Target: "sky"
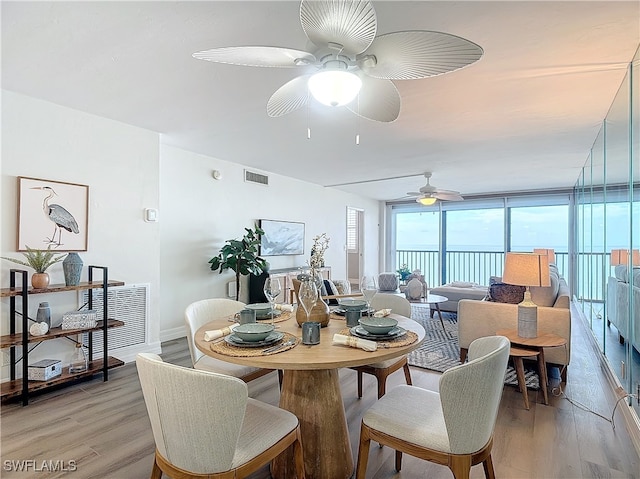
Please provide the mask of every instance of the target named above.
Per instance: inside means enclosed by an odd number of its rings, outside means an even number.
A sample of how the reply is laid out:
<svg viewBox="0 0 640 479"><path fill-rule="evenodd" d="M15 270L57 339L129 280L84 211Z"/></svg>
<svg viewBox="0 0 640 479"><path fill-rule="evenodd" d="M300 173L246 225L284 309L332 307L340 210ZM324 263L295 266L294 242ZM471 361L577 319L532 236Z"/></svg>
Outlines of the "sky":
<svg viewBox="0 0 640 479"><path fill-rule="evenodd" d="M559 252L567 252L569 239L569 205L551 206L521 207L511 209L511 251L530 251L534 248L552 248ZM447 249L461 251L504 251L504 209L494 209L447 211ZM606 211L606 239L603 232L605 224L604 209L602 205L595 207L592 215L590 210L586 209L584 230L589 232L589 236L583 235L585 247L590 247L593 242L594 251L603 251L615 248L626 248L629 243L629 207L627 203L608 203ZM396 250L438 250L439 239L439 212L420 211L408 213L398 213L396 227ZM640 233L636 231L636 242L640 245ZM592 221L595 226L592 239L590 225ZM635 223L640 227L640 221Z"/></svg>

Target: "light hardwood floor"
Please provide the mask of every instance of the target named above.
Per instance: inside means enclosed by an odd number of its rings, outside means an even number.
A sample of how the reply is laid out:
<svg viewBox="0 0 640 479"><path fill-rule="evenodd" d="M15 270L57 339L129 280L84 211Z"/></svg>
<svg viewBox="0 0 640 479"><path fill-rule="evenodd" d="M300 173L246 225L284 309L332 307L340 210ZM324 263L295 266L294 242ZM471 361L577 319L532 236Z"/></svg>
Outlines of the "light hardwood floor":
<svg viewBox="0 0 640 479"><path fill-rule="evenodd" d="M133 479L149 477L153 458L154 444L134 364L112 370L108 383L97 379L34 398L26 408L16 403L3 405L1 411L1 459L0 478L48 478L52 477ZM514 388L505 387L495 433L493 457L497 478L561 478L640 478L640 460L630 441L621 416L616 413L616 429L605 419L574 405L560 395L551 395L549 407L541 404L541 392L530 391L531 410L524 410L521 394ZM571 364L568 370L568 385L563 385L566 395L601 415L610 418L616 398L609 390L598 360L593 353L583 326L574 319ZM367 477L371 479L410 478L452 478L449 469L404 456L402 473L394 472L392 451L386 448L371 447ZM360 421L362 414L375 401L376 391L373 377L365 376L364 399L356 399L355 371L344 370L339 373L354 458L357 454ZM279 396L275 373L249 383L251 397L277 405ZM41 470L43 461L56 461L68 468L71 460L75 461L76 471L15 472L7 466L21 460L34 460ZM190 366L186 340L180 339L163 344L163 356L166 361ZM413 385L436 390L439 374L412 367ZM389 378L389 387L405 382L400 370ZM269 479L268 467L252 475L252 479ZM471 478L484 478L481 465L472 468Z"/></svg>

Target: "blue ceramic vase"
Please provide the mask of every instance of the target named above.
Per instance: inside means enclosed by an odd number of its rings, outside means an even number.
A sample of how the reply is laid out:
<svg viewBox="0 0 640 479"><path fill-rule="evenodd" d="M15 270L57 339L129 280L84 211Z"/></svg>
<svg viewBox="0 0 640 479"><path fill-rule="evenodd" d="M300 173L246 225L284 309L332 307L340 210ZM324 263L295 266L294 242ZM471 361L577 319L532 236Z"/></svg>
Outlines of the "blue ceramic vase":
<svg viewBox="0 0 640 479"><path fill-rule="evenodd" d="M81 274L83 266L83 262L78 253L70 252L67 256L63 261L63 268L66 286L76 286L80 283Z"/></svg>

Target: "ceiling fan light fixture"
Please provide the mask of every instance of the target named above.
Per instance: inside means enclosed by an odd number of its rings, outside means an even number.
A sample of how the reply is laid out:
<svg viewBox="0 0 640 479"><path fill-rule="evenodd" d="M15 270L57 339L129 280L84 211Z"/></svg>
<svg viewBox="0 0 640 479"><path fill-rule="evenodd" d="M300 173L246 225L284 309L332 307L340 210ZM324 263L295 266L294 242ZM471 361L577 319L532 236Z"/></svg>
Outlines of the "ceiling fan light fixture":
<svg viewBox="0 0 640 479"><path fill-rule="evenodd" d="M308 81L308 86L309 90L315 99L324 105L337 107L349 104L358 94L362 85L361 79L356 75L344 69L331 69L321 71L311 76Z"/></svg>
<svg viewBox="0 0 640 479"><path fill-rule="evenodd" d="M425 206L430 206L436 203L437 199L437 198L425 196L424 196L417 198L415 201Z"/></svg>

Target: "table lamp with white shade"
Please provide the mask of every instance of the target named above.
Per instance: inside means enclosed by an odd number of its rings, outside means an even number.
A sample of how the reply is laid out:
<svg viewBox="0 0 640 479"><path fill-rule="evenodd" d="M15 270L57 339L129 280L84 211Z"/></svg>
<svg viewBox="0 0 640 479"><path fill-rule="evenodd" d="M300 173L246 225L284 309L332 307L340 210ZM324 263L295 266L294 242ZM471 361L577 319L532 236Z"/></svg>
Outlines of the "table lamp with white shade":
<svg viewBox="0 0 640 479"><path fill-rule="evenodd" d="M523 301L518 304L518 336L525 338L533 338L537 337L537 306L531 299L530 286L550 286L549 261L547 255L543 255L534 253L514 253L510 252L506 253L504 270L503 274L502 281L509 284L525 286L526 288Z"/></svg>
<svg viewBox="0 0 640 479"><path fill-rule="evenodd" d="M554 249L552 249L546 248L548 249L540 248L535 248L534 247L533 252L534 253L547 256L549 264L555 264L555 253Z"/></svg>
<svg viewBox="0 0 640 479"><path fill-rule="evenodd" d="M611 251L610 262L611 266L615 266L623 264L627 265L629 261L629 249L612 249ZM632 252L632 266L640 266L640 250L634 249Z"/></svg>

